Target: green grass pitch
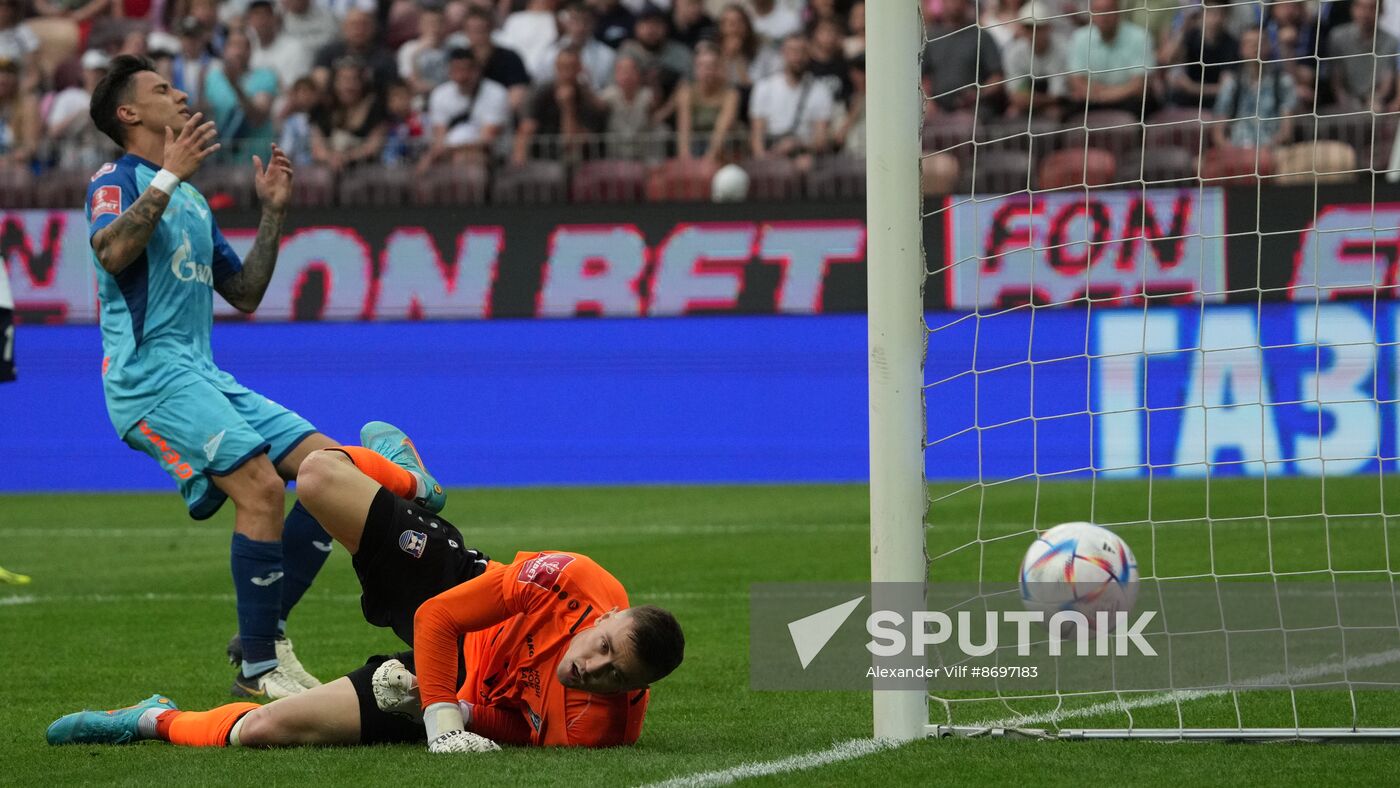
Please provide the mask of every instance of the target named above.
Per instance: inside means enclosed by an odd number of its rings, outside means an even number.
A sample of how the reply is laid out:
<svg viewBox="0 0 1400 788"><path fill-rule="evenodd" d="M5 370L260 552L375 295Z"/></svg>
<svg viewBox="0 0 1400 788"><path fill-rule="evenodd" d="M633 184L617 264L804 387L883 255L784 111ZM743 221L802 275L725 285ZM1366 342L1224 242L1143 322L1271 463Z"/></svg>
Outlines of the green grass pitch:
<svg viewBox="0 0 1400 788"><path fill-rule="evenodd" d="M747 680L747 588L754 581L860 581L868 577L868 501L862 486L455 490L445 513L479 548L506 559L517 549L561 548L589 553L623 579L635 600L671 607L686 626L689 647L684 667L658 687L640 745L605 751L513 750L486 756L432 757L420 746L278 751L192 750L151 743L122 748L45 746L42 732L51 719L76 708L124 705L160 690L187 709L226 703L231 672L221 652L235 625L227 565L231 510L204 524L187 520L175 495L60 495L0 497L0 564L35 577L29 587L0 586L0 785L123 784L334 785L636 785L827 749L835 742L870 736L870 699L866 693L762 693L749 690ZM1373 477L1321 481L1205 482L1025 482L984 488L934 487L929 543L935 577L948 580L1014 572L1030 528L1079 518L1117 524L1147 570L1163 575L1252 572L1327 569L1382 571L1400 564L1400 534L1386 514L1400 510L1400 488ZM1081 784L1100 781L1131 784L1393 783L1400 746L1291 744L1022 743L983 741L927 741L850 761L758 778L755 784ZM363 623L347 556L338 550L291 621L291 633L308 668L327 679L354 668L368 655L397 648L392 634ZM1187 703L1188 725L1232 725L1235 707L1219 698ZM1400 696L1377 691L1362 698L1367 724L1400 724ZM1075 725L1122 724L1120 719L1077 719ZM1139 724L1166 722L1148 709ZM1280 713L1264 702L1260 718Z"/></svg>

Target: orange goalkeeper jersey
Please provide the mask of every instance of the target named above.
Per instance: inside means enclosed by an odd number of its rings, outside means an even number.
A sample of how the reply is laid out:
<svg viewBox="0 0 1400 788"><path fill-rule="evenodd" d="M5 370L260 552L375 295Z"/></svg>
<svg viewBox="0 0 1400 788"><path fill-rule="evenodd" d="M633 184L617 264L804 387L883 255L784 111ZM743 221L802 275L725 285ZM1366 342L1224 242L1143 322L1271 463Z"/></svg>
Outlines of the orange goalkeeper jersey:
<svg viewBox="0 0 1400 788"><path fill-rule="evenodd" d="M556 668L573 635L613 608L629 607L626 591L618 580L587 556L565 551L519 552L511 565L492 561L483 574L423 603L415 618L415 659L423 705L460 700L473 704L470 730L498 742L547 746L614 746L637 741L649 699L649 690L604 695L564 687L557 679ZM467 668L464 684L456 686L458 643Z"/></svg>

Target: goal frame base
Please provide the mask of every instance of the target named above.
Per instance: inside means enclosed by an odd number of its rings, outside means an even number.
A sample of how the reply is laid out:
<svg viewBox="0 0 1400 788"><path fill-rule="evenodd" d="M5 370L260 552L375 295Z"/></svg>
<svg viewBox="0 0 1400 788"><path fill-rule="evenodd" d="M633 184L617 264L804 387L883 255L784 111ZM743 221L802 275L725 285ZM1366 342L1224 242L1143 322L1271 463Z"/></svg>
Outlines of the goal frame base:
<svg viewBox="0 0 1400 788"><path fill-rule="evenodd" d="M1158 741L1251 741L1255 742L1300 741L1322 742L1329 741L1389 741L1400 742L1400 728L1286 728L1138 728L1066 729L1052 730L1031 728L930 725L926 728L926 738L997 738L1029 740L1135 740Z"/></svg>

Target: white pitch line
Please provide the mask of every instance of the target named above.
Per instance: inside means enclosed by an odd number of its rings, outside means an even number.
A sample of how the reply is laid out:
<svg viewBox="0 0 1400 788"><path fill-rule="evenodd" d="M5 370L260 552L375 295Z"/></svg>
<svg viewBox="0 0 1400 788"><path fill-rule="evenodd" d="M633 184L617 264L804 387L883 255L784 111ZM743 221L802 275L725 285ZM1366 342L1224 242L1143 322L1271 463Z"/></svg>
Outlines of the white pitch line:
<svg viewBox="0 0 1400 788"><path fill-rule="evenodd" d="M1223 689L1196 689L1175 691L1123 700L1113 700L1075 709L1057 709L1051 711L977 723L970 726L976 728L1021 728L1042 725L1058 725L1063 721L1180 703L1225 695L1233 690ZM1400 662L1400 648L1376 653L1294 670L1287 674L1281 672L1237 681L1239 691L1248 691L1251 685L1261 689L1278 688L1349 671L1370 668Z"/></svg>
<svg viewBox="0 0 1400 788"><path fill-rule="evenodd" d="M804 753L776 760L744 763L725 769L680 776L645 786L645 788L704 788L726 785L742 780L815 768L839 762L860 758L899 746L904 743L886 739L856 739L841 742L826 750Z"/></svg>

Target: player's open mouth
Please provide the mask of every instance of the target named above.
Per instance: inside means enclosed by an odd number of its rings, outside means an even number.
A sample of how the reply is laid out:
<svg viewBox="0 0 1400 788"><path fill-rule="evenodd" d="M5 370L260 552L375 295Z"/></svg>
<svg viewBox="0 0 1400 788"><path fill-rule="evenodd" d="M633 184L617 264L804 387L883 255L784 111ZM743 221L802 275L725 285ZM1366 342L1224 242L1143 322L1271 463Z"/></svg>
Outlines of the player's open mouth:
<svg viewBox="0 0 1400 788"><path fill-rule="evenodd" d="M581 674L578 668L576 663L572 663L570 667L571 674L576 682L581 682Z"/></svg>

